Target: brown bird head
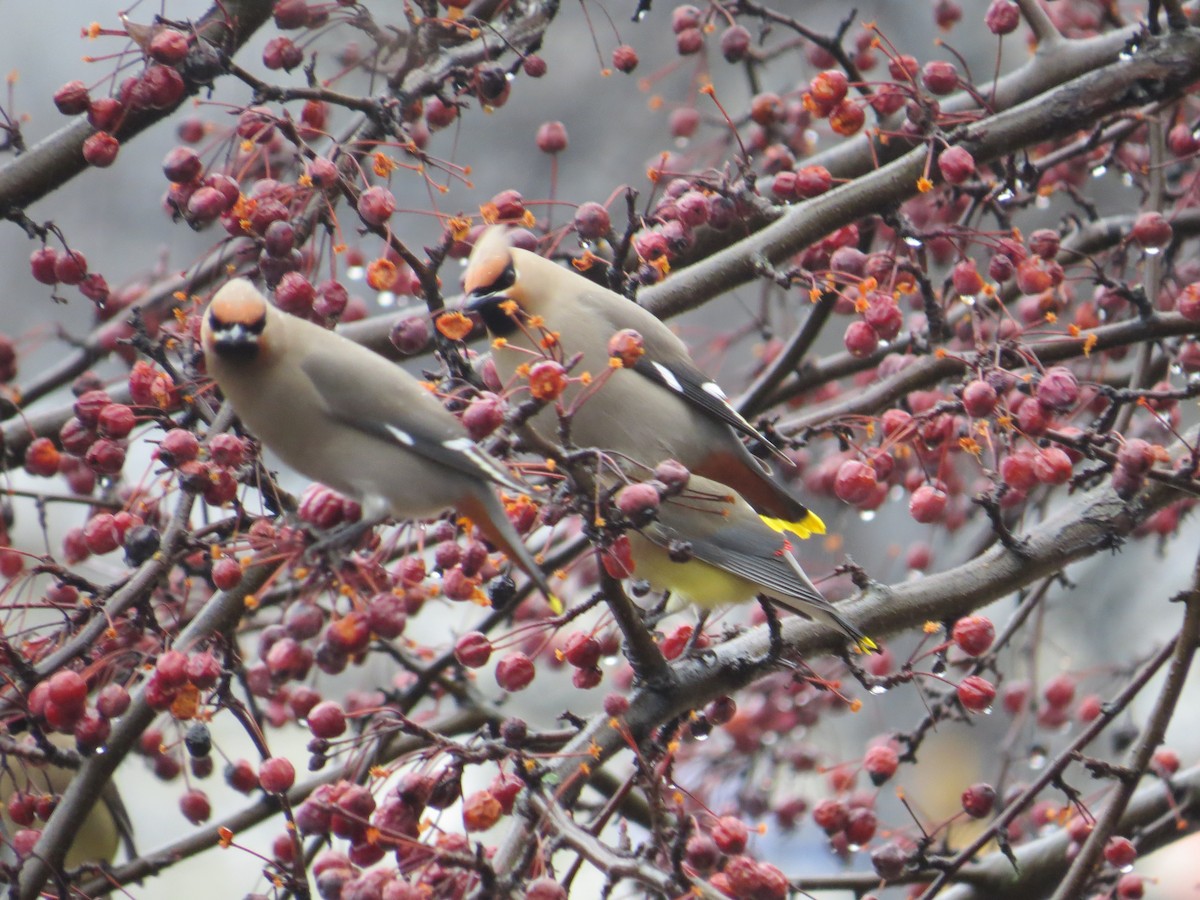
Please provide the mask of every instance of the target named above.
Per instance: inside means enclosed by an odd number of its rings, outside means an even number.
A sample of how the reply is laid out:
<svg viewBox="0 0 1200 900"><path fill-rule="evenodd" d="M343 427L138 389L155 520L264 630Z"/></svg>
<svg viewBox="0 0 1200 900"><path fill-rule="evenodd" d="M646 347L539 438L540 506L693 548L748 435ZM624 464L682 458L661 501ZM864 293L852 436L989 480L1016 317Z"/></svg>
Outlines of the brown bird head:
<svg viewBox="0 0 1200 900"><path fill-rule="evenodd" d="M202 324L202 342L206 353L213 353L225 360L251 361L257 358L265 347L264 332L270 309L268 301L248 280L238 278L229 282L216 293L205 312Z"/></svg>
<svg viewBox="0 0 1200 900"><path fill-rule="evenodd" d="M503 226L492 226L484 231L473 248L464 277L467 310L479 314L490 333L501 338L508 335L518 328L523 305L522 292L518 284L517 261L506 230Z"/></svg>

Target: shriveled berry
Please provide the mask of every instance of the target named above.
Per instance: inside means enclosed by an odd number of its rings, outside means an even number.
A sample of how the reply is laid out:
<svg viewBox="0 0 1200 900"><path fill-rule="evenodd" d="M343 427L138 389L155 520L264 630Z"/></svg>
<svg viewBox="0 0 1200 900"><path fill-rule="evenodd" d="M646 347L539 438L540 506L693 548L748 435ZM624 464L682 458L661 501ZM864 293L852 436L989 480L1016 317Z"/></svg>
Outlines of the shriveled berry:
<svg viewBox="0 0 1200 900"><path fill-rule="evenodd" d="M536 674L534 663L526 654L517 651L507 655L497 663L495 674L497 684L506 691L511 692L519 691L529 686Z"/></svg>
<svg viewBox="0 0 1200 900"><path fill-rule="evenodd" d="M87 111L90 104L89 92L84 82L76 80L66 83L56 90L53 96L53 101L60 113L71 116L78 115Z"/></svg>
<svg viewBox="0 0 1200 900"><path fill-rule="evenodd" d="M836 834L844 829L849 819L848 811L845 805L837 800L828 798L819 802L813 809L812 816L815 823L830 835Z"/></svg>
<svg viewBox="0 0 1200 900"><path fill-rule="evenodd" d="M748 826L742 820L732 816L726 816L718 819L710 831L713 840L720 851L727 854L737 854L744 851L748 842L749 832Z"/></svg>
<svg viewBox="0 0 1200 900"><path fill-rule="evenodd" d="M991 814L996 798L996 791L991 785L984 783L977 783L964 790L961 797L962 808L972 818L984 818Z"/></svg>

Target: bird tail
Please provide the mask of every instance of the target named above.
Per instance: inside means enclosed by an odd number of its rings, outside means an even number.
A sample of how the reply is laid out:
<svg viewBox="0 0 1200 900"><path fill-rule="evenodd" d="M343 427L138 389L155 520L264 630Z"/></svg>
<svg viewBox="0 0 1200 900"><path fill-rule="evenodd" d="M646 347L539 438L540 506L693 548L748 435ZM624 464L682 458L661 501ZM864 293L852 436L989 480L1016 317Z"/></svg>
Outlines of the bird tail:
<svg viewBox="0 0 1200 900"><path fill-rule="evenodd" d="M825 533L826 527L822 520L797 499L761 464L747 453L744 459L741 455L718 451L710 455L701 466L693 467L697 473L726 485L738 493L761 515L768 526L779 532L791 532L804 539Z"/></svg>
<svg viewBox="0 0 1200 900"><path fill-rule="evenodd" d="M821 596L796 559L790 553L784 552L782 556L790 565L795 574L807 589L804 594L789 596L771 595L773 599L794 612L811 617L837 628L850 637L861 653L881 652L877 644L860 630L845 619L828 600Z"/></svg>
<svg viewBox="0 0 1200 900"><path fill-rule="evenodd" d="M773 593L769 599L796 613L815 619L840 630L850 639L861 653L881 652L878 644L843 617L832 604L820 597L780 597Z"/></svg>
<svg viewBox="0 0 1200 900"><path fill-rule="evenodd" d="M478 493L473 493L457 504L457 511L471 519L491 542L525 572L547 599L552 611L557 615L563 612L563 604L550 587L543 573L512 524L500 500L489 486L481 485Z"/></svg>

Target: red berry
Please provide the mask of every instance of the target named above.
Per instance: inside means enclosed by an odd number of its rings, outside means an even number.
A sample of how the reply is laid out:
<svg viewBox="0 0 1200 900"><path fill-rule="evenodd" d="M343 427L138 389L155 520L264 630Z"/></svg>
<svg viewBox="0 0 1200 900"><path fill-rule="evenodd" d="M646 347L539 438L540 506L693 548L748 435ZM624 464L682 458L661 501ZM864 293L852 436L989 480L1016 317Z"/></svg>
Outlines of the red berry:
<svg viewBox="0 0 1200 900"><path fill-rule="evenodd" d="M1173 230L1170 224L1162 214L1156 211L1141 213L1135 221L1131 234L1132 239L1143 248L1150 251L1158 251L1167 246L1171 241Z"/></svg>
<svg viewBox="0 0 1200 900"><path fill-rule="evenodd" d="M646 483L627 485L619 490L615 498L615 504L629 522L638 527L646 524L654 518L660 506L660 499L658 491L653 485Z"/></svg>
<svg viewBox="0 0 1200 900"><path fill-rule="evenodd" d="M24 468L31 474L49 478L58 472L61 454L50 438L46 437L39 437L30 442L24 454Z"/></svg>
<svg viewBox="0 0 1200 900"><path fill-rule="evenodd" d="M1061 412L1070 410L1078 402L1080 390L1077 378L1070 369L1057 365L1047 370L1038 384L1035 394L1038 403L1049 410Z"/></svg>
<svg viewBox="0 0 1200 900"><path fill-rule="evenodd" d="M54 285L58 283L58 278L55 270L58 253L51 247L41 247L31 253L30 262L31 273L35 280L43 284Z"/></svg>
<svg viewBox="0 0 1200 900"><path fill-rule="evenodd" d="M611 228L611 223L609 215L603 205L595 202L588 202L580 205L576 212L574 219L574 227L582 240L593 241L603 237L608 234Z"/></svg>
<svg viewBox="0 0 1200 900"><path fill-rule="evenodd" d="M873 809L865 807L856 807L850 810L844 831L847 842L853 848L860 848L870 842L876 832L878 824L877 816Z"/></svg>
<svg viewBox="0 0 1200 900"><path fill-rule="evenodd" d="M455 645L455 656L459 663L469 668L480 668L488 662L492 651L492 645L487 636L479 632L470 632L460 637Z"/></svg>
<svg viewBox="0 0 1200 900"><path fill-rule="evenodd" d="M1090 694L1081 699L1077 711L1077 717L1081 722L1088 723L1093 721L1100 716L1103 711L1103 703L1100 697L1094 694ZM1050 707L1051 710L1058 711L1057 707Z"/></svg>
<svg viewBox="0 0 1200 900"><path fill-rule="evenodd" d="M533 364L528 373L530 393L536 400L551 401L560 396L567 386L569 378L565 368L555 360L543 359Z"/></svg>
<svg viewBox="0 0 1200 900"><path fill-rule="evenodd" d="M89 552L98 555L102 555L116 550L121 544L121 533L114 516L106 513L100 513L88 520L83 532L83 540Z"/></svg>
<svg viewBox="0 0 1200 900"><path fill-rule="evenodd" d="M635 50L630 45L620 45L612 51L612 64L615 69L621 72L626 73L632 72L638 65L639 59Z"/></svg>
<svg viewBox="0 0 1200 900"><path fill-rule="evenodd" d="M1045 685L1043 689L1043 696L1045 700L1051 707L1060 708L1065 708L1073 701L1076 691L1076 684L1074 678L1064 673L1051 678Z"/></svg>
<svg viewBox="0 0 1200 900"><path fill-rule="evenodd" d="M995 637L995 629L991 619L977 614L961 618L955 623L952 633L952 639L959 649L970 656L980 656L991 647Z"/></svg>
<svg viewBox="0 0 1200 900"><path fill-rule="evenodd" d="M875 491L878 485L874 468L858 460L847 460L839 466L834 484L834 490L837 497L848 504L857 505L869 499Z"/></svg>
<svg viewBox="0 0 1200 900"><path fill-rule="evenodd" d="M546 73L548 68L544 58L534 54L530 54L525 57L522 63L522 68L525 74L532 78L542 78Z"/></svg>
<svg viewBox="0 0 1200 900"><path fill-rule="evenodd" d="M1141 876L1134 873L1126 873L1119 878L1116 885L1116 900L1139 900L1145 896L1145 889L1144 880Z"/></svg>
<svg viewBox="0 0 1200 900"><path fill-rule="evenodd" d="M958 685L957 692L958 699L966 709L972 712L983 712L990 708L997 692L991 683L979 676L968 676Z"/></svg>
<svg viewBox="0 0 1200 900"><path fill-rule="evenodd" d="M604 699L603 706L606 714L614 718L622 716L629 709L629 701L627 697L619 694L609 694Z"/></svg>
<svg viewBox="0 0 1200 900"><path fill-rule="evenodd" d="M242 567L237 560L231 557L222 557L213 564L211 577L214 585L219 591L231 591L241 583L243 572Z"/></svg>
<svg viewBox="0 0 1200 900"><path fill-rule="evenodd" d="M76 285L82 282L88 271L86 257L78 251L65 251L57 255L54 268L55 276L57 281L68 285Z"/></svg>
<svg viewBox="0 0 1200 900"><path fill-rule="evenodd" d="M77 673L71 670L60 670L50 677L47 682L47 700L66 710L83 710L86 703L88 690L86 681Z"/></svg>
<svg viewBox="0 0 1200 900"><path fill-rule="evenodd" d="M915 521L925 524L939 521L944 514L947 503L947 493L931 485L922 485L913 492L909 505L909 513Z"/></svg>
<svg viewBox="0 0 1200 900"><path fill-rule="evenodd" d="M679 54L684 56L698 53L702 48L704 44L704 39L703 32L698 28L688 28L677 33L676 38L676 49Z"/></svg>
<svg viewBox="0 0 1200 900"><path fill-rule="evenodd" d="M212 809L207 796L203 791L196 789L190 789L183 794L180 800L180 809L183 814L192 824L197 825L204 823L211 817Z"/></svg>
<svg viewBox="0 0 1200 900"><path fill-rule="evenodd" d="M101 409L96 424L97 430L100 435L111 439L120 439L128 436L136 423L135 415L129 406L119 403L109 403Z"/></svg>
<svg viewBox="0 0 1200 900"><path fill-rule="evenodd" d="M340 704L333 701L325 701L319 703L310 709L306 717L309 729L316 738L331 739L341 736L346 730L347 725L345 713Z"/></svg>
<svg viewBox="0 0 1200 900"><path fill-rule="evenodd" d="M1040 482L1048 484L1064 484L1071 479L1072 471L1072 461L1065 451L1057 447L1049 447L1041 450L1035 458L1033 463L1035 476Z"/></svg>
<svg viewBox="0 0 1200 900"><path fill-rule="evenodd" d="M157 454L159 461L169 468L177 468L186 463L196 459L199 453L199 442L195 435L186 429L174 428L167 432L160 443Z"/></svg>
<svg viewBox="0 0 1200 900"><path fill-rule="evenodd" d="M745 27L738 25L732 25L722 33L719 44L723 57L730 63L738 63L744 59L749 49L752 40L750 33Z"/></svg>
<svg viewBox="0 0 1200 900"><path fill-rule="evenodd" d="M973 156L963 147L956 145L948 148L938 157L938 164L939 170L947 183L954 185L962 184L975 174L975 164Z"/></svg>
<svg viewBox="0 0 1200 900"><path fill-rule="evenodd" d="M116 160L116 156L121 148L121 142L106 131L98 131L84 140L83 145L83 158L90 166L94 166L98 169L109 168Z"/></svg>
<svg viewBox="0 0 1200 900"><path fill-rule="evenodd" d="M894 775L899 763L898 755L895 749L887 744L880 744L869 749L864 759L864 768L875 786L882 785Z"/></svg>
<svg viewBox="0 0 1200 900"><path fill-rule="evenodd" d="M850 100L844 100L831 111L829 119L831 129L837 134L843 136L849 136L857 133L865 123L865 112L862 105Z"/></svg>
<svg viewBox="0 0 1200 900"><path fill-rule="evenodd" d="M303 63L303 51L289 38L282 36L277 36L268 40L264 47L263 54L263 64L268 69L289 71Z"/></svg>
<svg viewBox="0 0 1200 900"><path fill-rule="evenodd" d="M1112 836L1105 845L1104 854L1105 858L1111 865L1120 870L1125 870L1132 866L1136 860L1138 855L1137 850L1131 841L1124 837L1118 836Z"/></svg>
<svg viewBox="0 0 1200 900"><path fill-rule="evenodd" d="M1036 485L1037 481L1033 465L1033 455L1029 451L1021 450L1013 453L1001 461L1000 470L1001 477L1005 484L1020 491L1027 491Z"/></svg>
<svg viewBox="0 0 1200 900"><path fill-rule="evenodd" d="M569 634L564 642L562 651L563 657L571 666L578 668L593 668L599 663L602 653L601 643L593 636L584 632L574 632Z"/></svg>
<svg viewBox="0 0 1200 900"><path fill-rule="evenodd" d="M744 851L748 842L749 830L746 824L741 820L732 816L727 816L718 819L711 830L711 836L717 847L722 853L731 854L738 854Z"/></svg>
<svg viewBox="0 0 1200 900"><path fill-rule="evenodd" d="M922 68L921 79L923 85L932 93L936 95L946 95L955 90L958 84L957 70L953 64L943 61L931 61Z"/></svg>
<svg viewBox="0 0 1200 900"><path fill-rule="evenodd" d="M567 900L568 895L566 889L549 876L543 876L532 881L525 887L524 896L526 900Z"/></svg>
<svg viewBox="0 0 1200 900"><path fill-rule="evenodd" d="M1179 770L1180 762L1178 754L1172 749L1165 747L1160 747L1155 750L1152 758L1151 769L1161 777L1171 777Z"/></svg>
<svg viewBox="0 0 1200 900"><path fill-rule="evenodd" d="M869 356L878 348L879 340L879 335L866 321L855 321L848 324L844 337L844 344L847 350L852 356L861 357Z"/></svg>
<svg viewBox="0 0 1200 900"><path fill-rule="evenodd" d="M539 150L548 154L556 154L565 150L568 145L568 137L566 129L561 121L552 121L541 124L536 135L536 144Z"/></svg>
<svg viewBox="0 0 1200 900"><path fill-rule="evenodd" d="M167 65L175 65L182 62L187 56L189 49L189 42L187 36L183 32L170 28L163 28L156 33L149 43L147 53L154 61Z"/></svg>
<svg viewBox="0 0 1200 900"><path fill-rule="evenodd" d="M385 188L377 185L366 190L360 196L356 207L361 217L368 225L378 227L384 224L390 219L396 208L396 202L392 193Z"/></svg>
<svg viewBox="0 0 1200 900"><path fill-rule="evenodd" d="M1016 3L1011 0L992 0L985 14L985 25L993 34L1004 35L1012 33L1020 25L1020 11Z"/></svg>
<svg viewBox="0 0 1200 900"><path fill-rule="evenodd" d="M965 412L975 418L982 418L990 416L994 410L997 400L997 391L992 385L983 380L974 380L964 388L962 396Z"/></svg>
<svg viewBox="0 0 1200 900"><path fill-rule="evenodd" d="M259 769L258 780L260 785L265 792L272 794L282 794L291 788L295 780L295 769L291 762L283 757L272 757L263 761Z"/></svg>

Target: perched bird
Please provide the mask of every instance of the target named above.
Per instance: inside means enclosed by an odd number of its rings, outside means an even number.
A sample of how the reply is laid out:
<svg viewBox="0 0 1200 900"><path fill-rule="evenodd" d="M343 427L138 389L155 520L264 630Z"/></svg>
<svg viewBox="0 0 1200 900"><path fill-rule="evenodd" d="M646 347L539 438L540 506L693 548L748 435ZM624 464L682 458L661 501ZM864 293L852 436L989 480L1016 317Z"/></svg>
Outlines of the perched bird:
<svg viewBox="0 0 1200 900"><path fill-rule="evenodd" d="M490 483L521 491L501 465L481 450L468 436L464 426L409 374L375 353L335 333L274 308L248 280L234 278L215 294L202 319L202 341L207 368L244 424L292 469L361 501L367 521L379 521L389 514L403 518L430 518L451 507L474 522L492 542L525 571L556 609L562 607L509 519Z"/></svg>
<svg viewBox="0 0 1200 900"><path fill-rule="evenodd" d="M747 602L761 594L792 611L828 624L844 633L864 652L877 649L877 645L836 611L835 607L821 596L792 553L786 537L767 525L744 499L724 485L692 473L682 493L664 498L651 521L626 532L633 569L630 575L647 580L655 590L663 590L706 611L720 606Z"/></svg>
<svg viewBox="0 0 1200 900"><path fill-rule="evenodd" d="M110 781L101 792L100 801L95 804L75 836L63 862L67 868L74 868L86 862L110 862L115 858L120 841L124 839L132 857L137 854L132 845L132 828L127 812L114 784ZM14 831L22 827L12 821L10 804L20 794L34 802L49 795L57 795L65 791L75 773L72 769L26 760L19 763L14 756L6 759L0 769L0 810L4 832L10 840ZM55 733L47 736L59 749L74 749L76 741L70 736ZM30 739L29 749L37 749Z"/></svg>
<svg viewBox="0 0 1200 900"><path fill-rule="evenodd" d="M583 361L572 374L588 371L594 378L610 369L609 340L618 332L629 328L641 335L644 353L630 366L614 370L603 385L576 408L571 420L571 440L578 445L615 452L650 467L667 458L677 459L693 472L730 486L758 510L775 530L790 530L802 537L825 532L824 524L772 477L766 466L749 452L739 435L751 437L771 448L771 443L734 409L718 385L697 367L684 344L659 318L630 300L538 255L512 246L504 228L494 226L483 233L473 248L465 274L466 308L479 314L494 339L493 358L503 379L510 380L519 366L532 362L546 331L555 335L565 359L581 352ZM543 410L535 421L549 434L557 434L552 410ZM581 387L573 384L562 400L568 405Z"/></svg>

